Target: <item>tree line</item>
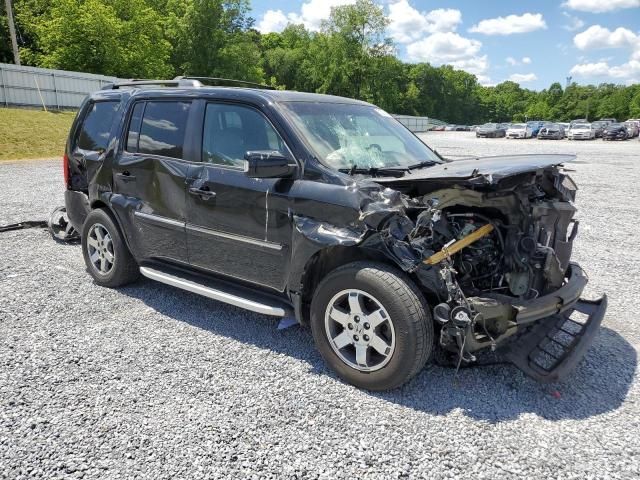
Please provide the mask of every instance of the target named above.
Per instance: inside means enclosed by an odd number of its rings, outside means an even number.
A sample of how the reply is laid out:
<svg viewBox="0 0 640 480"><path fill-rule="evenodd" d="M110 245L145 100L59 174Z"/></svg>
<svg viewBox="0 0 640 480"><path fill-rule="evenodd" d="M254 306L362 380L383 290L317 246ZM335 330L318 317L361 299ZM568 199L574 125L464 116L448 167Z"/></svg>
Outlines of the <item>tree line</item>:
<svg viewBox="0 0 640 480"><path fill-rule="evenodd" d="M473 124L489 121L519 121L530 119L567 121L576 118L640 118L640 85L625 86L612 84L588 85L569 84L565 89L557 82L542 91L529 90L509 80L494 86L481 86L474 75L451 67L400 61L393 43L385 34L388 21L382 8L371 0L358 0L356 4L333 8L331 15L318 32L308 30L302 25L290 25L280 33L261 34L255 27L248 0L13 0L22 62L28 65L117 76L123 78L169 78L178 75L223 77L265 83L278 88L331 94L363 99L393 113L433 117L452 123ZM5 16L0 21L0 62L13 62Z"/></svg>

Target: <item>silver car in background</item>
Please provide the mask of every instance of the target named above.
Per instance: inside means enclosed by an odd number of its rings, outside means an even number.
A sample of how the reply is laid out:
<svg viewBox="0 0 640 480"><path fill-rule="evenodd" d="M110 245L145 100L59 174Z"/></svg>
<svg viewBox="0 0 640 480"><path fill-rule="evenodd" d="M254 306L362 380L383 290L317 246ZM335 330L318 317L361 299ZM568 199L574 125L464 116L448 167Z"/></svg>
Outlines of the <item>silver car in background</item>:
<svg viewBox="0 0 640 480"><path fill-rule="evenodd" d="M588 140L595 139L595 130L590 123L572 123L567 134L567 138L570 140Z"/></svg>

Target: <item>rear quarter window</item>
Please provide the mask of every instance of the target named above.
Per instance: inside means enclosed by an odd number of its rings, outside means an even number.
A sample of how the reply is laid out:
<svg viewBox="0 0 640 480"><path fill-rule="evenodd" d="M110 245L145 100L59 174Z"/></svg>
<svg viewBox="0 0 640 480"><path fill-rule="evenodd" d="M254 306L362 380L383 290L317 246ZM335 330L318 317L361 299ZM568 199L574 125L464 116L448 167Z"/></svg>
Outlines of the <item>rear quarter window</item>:
<svg viewBox="0 0 640 480"><path fill-rule="evenodd" d="M93 102L84 118L77 137L76 147L83 150L100 152L106 150L110 139L110 133L112 125L120 104L118 101Z"/></svg>

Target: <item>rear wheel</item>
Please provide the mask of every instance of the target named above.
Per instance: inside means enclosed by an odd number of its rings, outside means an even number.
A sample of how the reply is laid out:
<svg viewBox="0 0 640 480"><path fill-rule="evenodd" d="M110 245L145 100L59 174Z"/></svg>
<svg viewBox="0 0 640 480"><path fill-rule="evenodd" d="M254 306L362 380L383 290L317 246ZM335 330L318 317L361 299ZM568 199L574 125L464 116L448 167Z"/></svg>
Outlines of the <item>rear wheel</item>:
<svg viewBox="0 0 640 480"><path fill-rule="evenodd" d="M433 346L433 325L429 311L422 295L412 282L401 272L382 264L370 262L354 262L339 268L328 274L317 288L311 307L311 325L316 346L327 363L342 379L354 385L371 390L386 390L400 386L418 373L423 367L431 354Z"/></svg>
<svg viewBox="0 0 640 480"><path fill-rule="evenodd" d="M139 269L135 260L129 251L119 229L112 218L105 210L97 209L89 213L84 223L81 239L84 259L89 272L97 284L112 288L122 286L135 281L139 275Z"/></svg>

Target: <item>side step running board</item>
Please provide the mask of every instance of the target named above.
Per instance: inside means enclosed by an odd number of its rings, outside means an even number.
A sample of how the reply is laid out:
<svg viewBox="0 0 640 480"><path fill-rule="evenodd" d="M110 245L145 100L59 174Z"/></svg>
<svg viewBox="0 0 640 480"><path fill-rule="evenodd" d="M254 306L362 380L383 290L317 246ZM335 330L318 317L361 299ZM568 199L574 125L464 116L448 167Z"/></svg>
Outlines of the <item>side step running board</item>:
<svg viewBox="0 0 640 480"><path fill-rule="evenodd" d="M267 304L255 299L247 298L236 293L219 288L214 288L197 282L164 272L147 267L140 267L140 273L144 276L150 279L185 290L222 302L229 304L255 312L271 316L284 317L287 313L285 309L280 306L272 305Z"/></svg>

